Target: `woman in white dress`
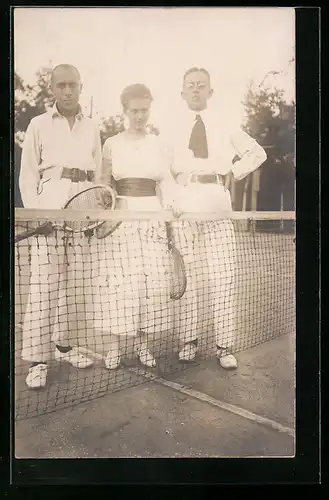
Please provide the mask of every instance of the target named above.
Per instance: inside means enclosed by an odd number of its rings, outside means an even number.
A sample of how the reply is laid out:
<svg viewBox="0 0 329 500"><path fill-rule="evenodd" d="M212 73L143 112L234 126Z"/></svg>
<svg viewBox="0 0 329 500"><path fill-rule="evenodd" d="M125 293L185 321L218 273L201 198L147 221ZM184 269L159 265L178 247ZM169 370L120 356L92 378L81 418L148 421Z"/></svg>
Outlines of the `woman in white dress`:
<svg viewBox="0 0 329 500"><path fill-rule="evenodd" d="M163 222L141 221L124 222L109 236L99 242L103 247L103 255L100 263L99 300L100 310L96 316L96 326L105 334L111 336L111 343L105 362L107 369L116 369L121 362L120 340L134 337L134 346L142 363L150 368L157 365L147 343L147 335L170 329L170 314L165 305L169 302L169 285L170 273L165 226ZM103 149L103 163L101 172L97 173L96 180L104 184L111 184L117 192L118 198L116 208L120 210L149 211L157 211L162 210L160 191L162 182L168 178L170 167L166 160L167 156L158 136L147 134L146 128L148 121L152 99L150 90L142 84L134 84L125 88L121 95L122 106L129 123L127 130L106 140Z"/></svg>

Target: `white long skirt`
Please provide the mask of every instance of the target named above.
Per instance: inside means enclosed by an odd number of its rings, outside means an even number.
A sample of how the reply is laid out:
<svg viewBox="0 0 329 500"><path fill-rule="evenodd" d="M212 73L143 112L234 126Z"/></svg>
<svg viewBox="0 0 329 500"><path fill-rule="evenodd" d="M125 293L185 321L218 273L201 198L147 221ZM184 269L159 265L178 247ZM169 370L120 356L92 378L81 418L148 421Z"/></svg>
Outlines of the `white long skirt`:
<svg viewBox="0 0 329 500"><path fill-rule="evenodd" d="M158 333L172 328L172 320L170 292L170 264L165 227L164 223L149 221L136 221L131 222L123 222L110 236L97 242L99 257L98 276L98 293L95 302L95 327L105 333L120 336L136 336L139 331L147 333ZM123 207L132 210L161 210L161 205L156 197L134 198L129 197L125 203L118 206L119 210Z"/></svg>

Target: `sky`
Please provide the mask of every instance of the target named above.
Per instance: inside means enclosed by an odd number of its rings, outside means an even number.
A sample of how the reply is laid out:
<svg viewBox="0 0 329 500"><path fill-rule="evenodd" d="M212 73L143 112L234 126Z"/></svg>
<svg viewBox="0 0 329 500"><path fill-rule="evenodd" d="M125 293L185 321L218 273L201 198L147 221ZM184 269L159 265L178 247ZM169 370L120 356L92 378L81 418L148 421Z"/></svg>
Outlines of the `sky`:
<svg viewBox="0 0 329 500"><path fill-rule="evenodd" d="M242 124L244 112L242 102L250 79L259 85L269 71L282 71L287 74L275 78L270 76L264 81L270 85L274 82L285 90L288 102L295 97L294 66L288 64L295 52L294 8L82 8L31 8L14 8L14 68L26 83L33 83L39 67L67 63L75 64L81 73L84 86L81 101L83 107L87 106L93 96L94 112L100 117L121 113L120 94L125 86L136 82L145 83L151 90L154 98L151 121L159 126L165 120L171 119L182 102L180 94L183 74L191 66L206 67L210 73L214 92L211 105L227 115L233 123Z"/></svg>

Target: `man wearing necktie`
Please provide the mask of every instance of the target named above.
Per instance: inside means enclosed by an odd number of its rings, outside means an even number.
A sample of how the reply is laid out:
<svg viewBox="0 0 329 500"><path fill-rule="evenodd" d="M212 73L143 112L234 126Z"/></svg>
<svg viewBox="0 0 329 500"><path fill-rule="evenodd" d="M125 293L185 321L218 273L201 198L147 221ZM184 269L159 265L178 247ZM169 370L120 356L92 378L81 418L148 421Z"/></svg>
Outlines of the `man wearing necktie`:
<svg viewBox="0 0 329 500"><path fill-rule="evenodd" d="M194 154L194 158L204 158L204 159L208 158L208 148L205 125L200 114L196 114L195 121L191 134L189 144L189 148Z"/></svg>
<svg viewBox="0 0 329 500"><path fill-rule="evenodd" d="M210 110L207 104L213 93L208 71L202 68L191 68L184 75L183 82L182 97L186 104L185 111L180 117L176 117L171 132L171 144L173 157L171 170L177 184L174 197L173 208L177 215L186 212L220 212L224 215L232 210L230 193L225 186L225 176L231 173L237 181L259 168L266 159L266 153L256 141L240 129L236 131L220 118L220 114ZM179 334L182 347L179 353L180 361L193 361L198 348L198 336L208 334L210 316L216 340L217 357L221 366L226 369L233 369L237 367L237 360L231 353L235 341L234 300L234 262L236 255L234 227L230 219L194 223L189 221L177 223L175 227L177 242L185 262L188 282L187 291L178 306L180 310ZM205 313L201 313L201 306Z"/></svg>

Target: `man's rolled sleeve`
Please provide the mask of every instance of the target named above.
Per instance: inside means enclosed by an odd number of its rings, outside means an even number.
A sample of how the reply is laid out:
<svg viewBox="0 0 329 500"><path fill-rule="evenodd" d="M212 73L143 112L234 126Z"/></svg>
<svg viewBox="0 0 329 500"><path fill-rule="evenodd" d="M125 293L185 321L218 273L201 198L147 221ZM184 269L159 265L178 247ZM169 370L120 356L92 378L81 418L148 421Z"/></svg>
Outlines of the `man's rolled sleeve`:
<svg viewBox="0 0 329 500"><path fill-rule="evenodd" d="M231 141L236 153L240 158L242 159L233 164L232 171L233 175L236 180L241 180L261 166L267 160L267 155L265 151L253 138L243 131L241 130L232 137Z"/></svg>

